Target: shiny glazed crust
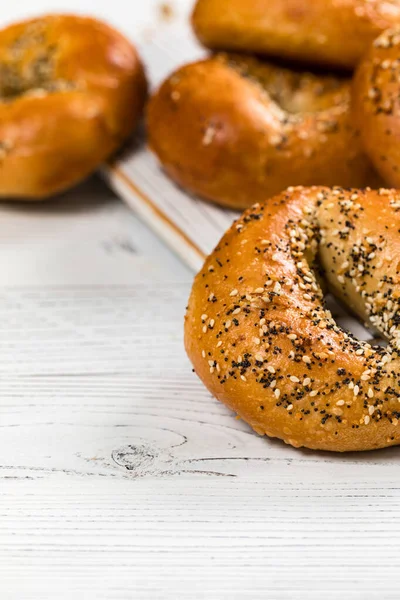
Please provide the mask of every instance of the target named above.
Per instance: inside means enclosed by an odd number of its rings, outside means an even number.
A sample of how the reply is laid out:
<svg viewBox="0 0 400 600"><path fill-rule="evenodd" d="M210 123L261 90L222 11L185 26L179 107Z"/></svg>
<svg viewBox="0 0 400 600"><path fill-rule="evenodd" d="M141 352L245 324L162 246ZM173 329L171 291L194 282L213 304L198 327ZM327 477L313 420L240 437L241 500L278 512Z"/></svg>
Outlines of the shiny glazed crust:
<svg viewBox="0 0 400 600"><path fill-rule="evenodd" d="M317 62L331 66L351 69L356 66L370 44L383 30L400 24L400 2L395 0L198 0L193 16L193 26L198 37L205 46L215 50L230 50L260 53L270 56L286 57L295 60L313 63Z"/></svg>
<svg viewBox="0 0 400 600"><path fill-rule="evenodd" d="M353 86L352 103L355 124L360 129L364 147L375 167L388 183L396 187L400 187L400 146L399 142L400 126L400 29L385 32L374 42L365 58L361 63L356 73Z"/></svg>
<svg viewBox="0 0 400 600"><path fill-rule="evenodd" d="M400 444L400 321L400 194L393 190L366 191L317 188L290 188L283 194L247 210L224 236L195 279L185 321L185 346L196 372L210 391L251 425L258 433L280 438L292 446L335 451L360 451ZM374 347L353 338L338 327L324 306L321 290L312 267L317 254L332 289L353 311L368 320L390 340L388 348Z"/></svg>
<svg viewBox="0 0 400 600"><path fill-rule="evenodd" d="M232 208L245 208L285 189L289 183L295 185L340 185L346 187L360 187L370 183L371 167L362 150L350 116L350 85L347 79L298 73L246 56L224 54L185 66L170 76L149 102L147 124L149 144L172 179L189 190L207 199Z"/></svg>
<svg viewBox="0 0 400 600"><path fill-rule="evenodd" d="M136 51L128 41L108 26L94 19L65 15L51 15L45 17L19 23L0 31L0 196L8 197L42 198L68 188L86 176L120 146L121 142L131 134L143 108L147 87L143 68Z"/></svg>

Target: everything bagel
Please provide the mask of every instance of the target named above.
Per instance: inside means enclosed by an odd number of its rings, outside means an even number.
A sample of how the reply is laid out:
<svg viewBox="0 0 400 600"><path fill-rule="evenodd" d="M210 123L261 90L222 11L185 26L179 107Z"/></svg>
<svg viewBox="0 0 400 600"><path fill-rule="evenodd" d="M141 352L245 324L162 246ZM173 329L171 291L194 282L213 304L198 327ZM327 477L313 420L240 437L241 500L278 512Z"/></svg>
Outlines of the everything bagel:
<svg viewBox="0 0 400 600"><path fill-rule="evenodd" d="M354 81L352 98L354 121L360 130L364 147L376 169L389 184L400 188L400 148L399 144L400 124L400 62L399 58L400 42L400 29L387 31L375 40L368 53L360 64L355 76Z"/></svg>
<svg viewBox="0 0 400 600"><path fill-rule="evenodd" d="M0 32L0 196L11 197L42 198L63 190L85 177L113 152L132 131L142 110L146 96L146 81L142 65L133 46L118 33L106 25L94 19L72 16L52 15L9 26Z"/></svg>
<svg viewBox="0 0 400 600"><path fill-rule="evenodd" d="M360 451L400 444L400 262L400 194L393 190L365 191L315 188L289 188L285 193L247 210L224 236L195 279L185 321L185 346L196 372L210 391L251 425L258 433L280 438L292 446L335 451ZM350 309L369 322L389 340L388 348L377 347L357 340L338 327L323 303L323 295L313 268L318 256L332 290Z"/></svg>
<svg viewBox="0 0 400 600"><path fill-rule="evenodd" d="M371 43L383 30L400 24L400 0L221 0L198 0L193 16L193 27L200 41L206 46L214 50L223 50L251 52L313 63L327 64L331 66L351 69L355 67Z"/></svg>
<svg viewBox="0 0 400 600"><path fill-rule="evenodd" d="M295 185L340 185L346 187L363 187L369 182L371 167L363 152L350 115L350 85L348 79L294 72L250 57L225 54L182 67L167 79L149 103L147 123L149 144L172 179L191 191L209 200L235 208L243 208L285 189L289 182Z"/></svg>

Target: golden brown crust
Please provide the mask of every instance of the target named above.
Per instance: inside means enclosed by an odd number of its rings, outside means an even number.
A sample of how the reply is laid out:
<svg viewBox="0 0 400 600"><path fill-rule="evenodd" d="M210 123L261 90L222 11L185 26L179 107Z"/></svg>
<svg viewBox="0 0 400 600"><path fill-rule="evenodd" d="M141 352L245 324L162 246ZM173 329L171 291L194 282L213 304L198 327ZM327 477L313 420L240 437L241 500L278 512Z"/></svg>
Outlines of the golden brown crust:
<svg viewBox="0 0 400 600"><path fill-rule="evenodd" d="M384 447L400 443L400 270L397 258L400 254L400 194L393 190L365 191L319 188L289 188L285 193L246 211L224 236L195 279L185 321L185 346L196 372L210 392L236 412L259 433L280 438L293 446L334 451L357 451ZM390 341L388 348L373 347L350 336L338 327L323 305L321 291L311 267L318 251L329 283L352 309L370 320Z"/></svg>
<svg viewBox="0 0 400 600"><path fill-rule="evenodd" d="M147 87L143 68L137 53L130 43L117 32L95 19L66 15L50 15L45 17L18 23L0 31L0 195L4 197L42 198L63 190L85 177L113 152L131 133L143 109Z"/></svg>
<svg viewBox="0 0 400 600"><path fill-rule="evenodd" d="M355 124L360 129L364 147L375 167L388 183L396 187L400 187L400 147L399 143L400 123L400 64L399 60L400 40L400 29L385 32L374 42L365 58L361 63L354 78L352 100L352 105Z"/></svg>
<svg viewBox="0 0 400 600"><path fill-rule="evenodd" d="M358 187L366 185L370 176L370 165L361 149L359 138L353 127L349 109L350 89L348 79L297 73L249 57L234 55L220 55L213 58L185 66L169 77L150 101L148 109L148 128L149 144L170 176L182 186L212 201L235 208L244 208L271 195L278 193L290 183L296 185L341 185L345 187Z"/></svg>
<svg viewBox="0 0 400 600"><path fill-rule="evenodd" d="M352 68L356 66L370 44L383 30L400 24L400 3L396 0L261 0L254 1L243 0L198 0L193 16L193 26L198 37L205 46L215 50L232 50L258 53L312 63L316 62L336 67Z"/></svg>

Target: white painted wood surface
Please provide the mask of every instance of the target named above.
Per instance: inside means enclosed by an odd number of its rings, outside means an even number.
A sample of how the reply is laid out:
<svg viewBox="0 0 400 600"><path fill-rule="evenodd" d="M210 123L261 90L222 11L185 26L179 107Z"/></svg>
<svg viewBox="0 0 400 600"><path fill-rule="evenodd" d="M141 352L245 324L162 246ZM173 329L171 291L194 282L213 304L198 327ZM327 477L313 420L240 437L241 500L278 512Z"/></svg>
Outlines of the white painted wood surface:
<svg viewBox="0 0 400 600"><path fill-rule="evenodd" d="M326 599L382 600L398 598L400 490L397 448L364 455L337 456L296 450L258 437L208 394L192 373L182 347L182 319L192 274L96 179L59 199L42 205L2 204L0 212L0 600L44 600L56 598L94 600L234 599L303 600ZM27 1L3 9L5 18L34 5ZM121 8L122 3L98 3L99 11ZM51 7L66 8L66 2L53 2ZM134 0L131 10L148 3Z"/></svg>

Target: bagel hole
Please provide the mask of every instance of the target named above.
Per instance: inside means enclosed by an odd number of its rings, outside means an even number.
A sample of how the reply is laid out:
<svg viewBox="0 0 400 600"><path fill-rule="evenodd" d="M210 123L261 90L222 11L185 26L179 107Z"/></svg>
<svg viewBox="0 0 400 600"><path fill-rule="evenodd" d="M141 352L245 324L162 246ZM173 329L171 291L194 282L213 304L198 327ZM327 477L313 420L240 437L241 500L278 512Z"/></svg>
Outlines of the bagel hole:
<svg viewBox="0 0 400 600"><path fill-rule="evenodd" d="M10 102L21 96L28 94L37 95L59 91L64 91L73 87L71 83L61 79L57 79L55 73L55 56L58 48L53 44L47 44L40 22L28 26L23 34L14 40L4 52L0 64L0 100L4 102Z"/></svg>
<svg viewBox="0 0 400 600"><path fill-rule="evenodd" d="M367 327L359 321L355 315L350 313L342 303L332 294L330 293L324 296L324 302L327 309L330 310L335 321L343 330L349 333L358 340L366 342L373 345L386 347L388 344L387 340L383 339L377 331Z"/></svg>
<svg viewBox="0 0 400 600"><path fill-rule="evenodd" d="M318 250L316 256L307 256L307 248L304 254L310 269L314 275L323 295L323 304L325 309L329 311L337 325L344 331L360 342L366 342L373 346L387 347L389 343L373 325L362 320L360 316L356 312L352 311L342 298L336 296L334 290L329 283L325 269L323 265Z"/></svg>
<svg viewBox="0 0 400 600"><path fill-rule="evenodd" d="M350 79L342 74L333 75L324 73L317 73L303 70L299 67L294 69L278 62L270 62L258 57L254 57L243 54L219 54L220 59L236 71L243 77L259 85L282 110L292 115L321 112L343 103L344 95L349 93L345 90Z"/></svg>
<svg viewBox="0 0 400 600"><path fill-rule="evenodd" d="M44 58L33 62L23 72L18 65L3 63L0 66L0 95L3 100L11 100L25 93L33 88L41 88L47 81L45 74L46 70L50 71L48 60Z"/></svg>

